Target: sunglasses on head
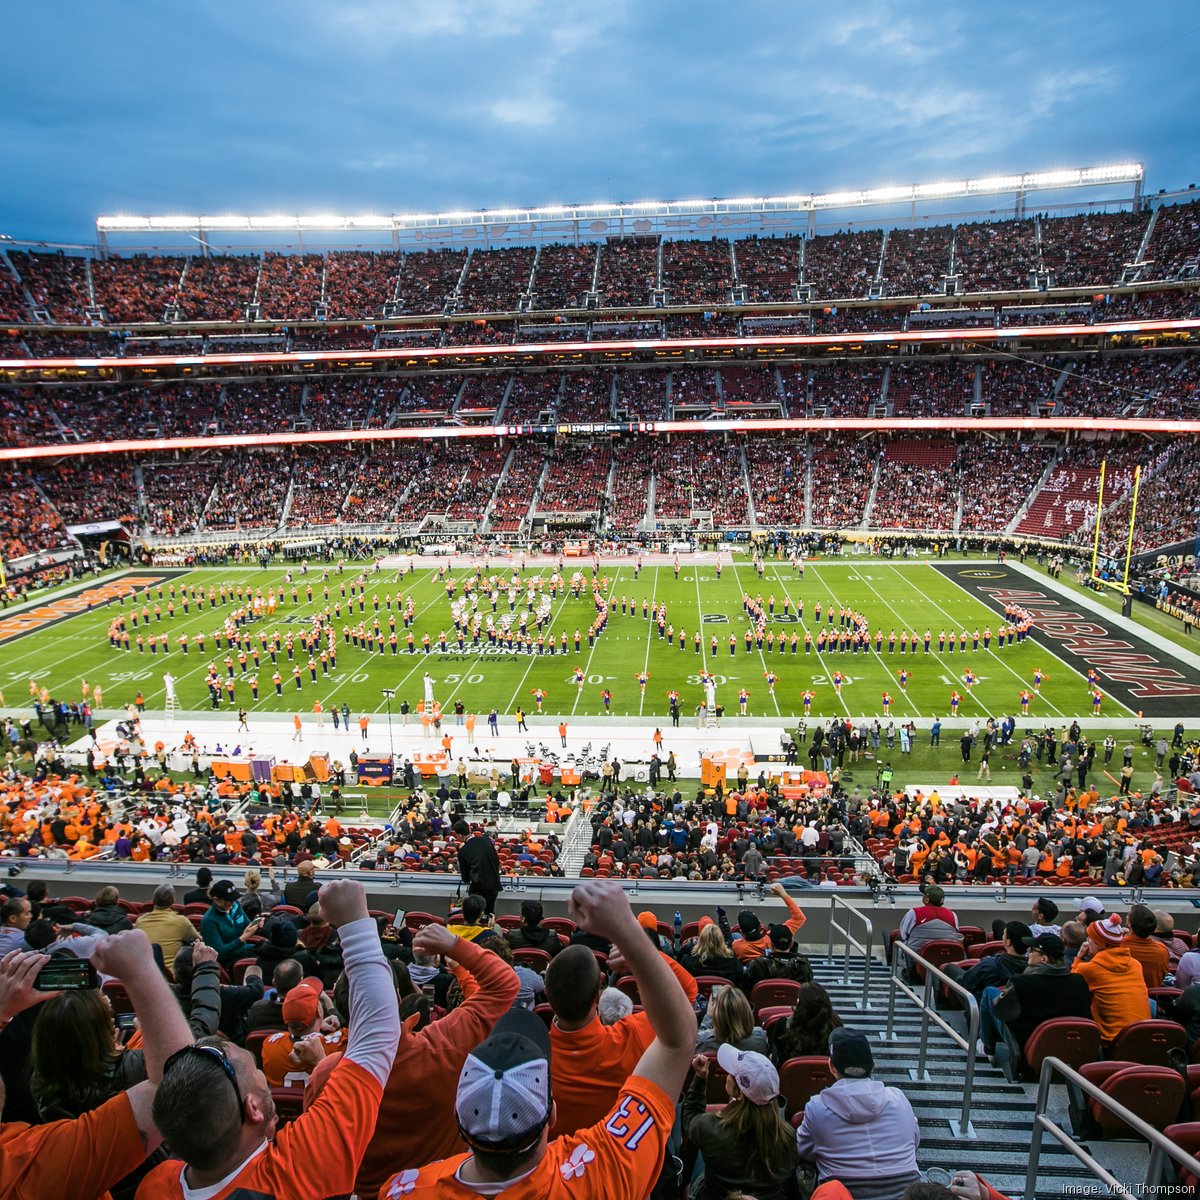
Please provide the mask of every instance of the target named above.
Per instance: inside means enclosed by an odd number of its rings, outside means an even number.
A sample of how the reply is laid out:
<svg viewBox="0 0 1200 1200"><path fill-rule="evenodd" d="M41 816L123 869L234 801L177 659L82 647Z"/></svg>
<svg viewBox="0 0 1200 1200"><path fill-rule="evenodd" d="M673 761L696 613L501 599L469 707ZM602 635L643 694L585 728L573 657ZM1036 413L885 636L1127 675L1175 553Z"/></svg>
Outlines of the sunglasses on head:
<svg viewBox="0 0 1200 1200"><path fill-rule="evenodd" d="M245 1114L242 1094L238 1082L235 1068L225 1054L218 1048L210 1045L191 1044L185 1046L168 1057L164 1063L163 1072L164 1078L174 1063L187 1056L200 1056L218 1064L228 1079L233 1089L237 1103L241 1123L245 1124Z"/></svg>

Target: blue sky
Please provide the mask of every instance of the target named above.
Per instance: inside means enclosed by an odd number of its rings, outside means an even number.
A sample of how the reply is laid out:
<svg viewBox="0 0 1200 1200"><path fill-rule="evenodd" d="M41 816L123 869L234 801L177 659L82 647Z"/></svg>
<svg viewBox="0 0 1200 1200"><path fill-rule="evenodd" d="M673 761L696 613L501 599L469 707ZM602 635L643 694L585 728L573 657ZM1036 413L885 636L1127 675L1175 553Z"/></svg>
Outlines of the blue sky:
<svg viewBox="0 0 1200 1200"><path fill-rule="evenodd" d="M0 197L0 233L20 238L92 242L99 212L413 211L561 202L788 193L1141 159L1152 191L1200 182L1200 141L1195 132L1200 9L1183 3L1059 4L727 3L632 0L459 3L454 0L253 0L249 3L136 4L94 0L85 5L9 5L0 55L0 134L8 162Z"/></svg>

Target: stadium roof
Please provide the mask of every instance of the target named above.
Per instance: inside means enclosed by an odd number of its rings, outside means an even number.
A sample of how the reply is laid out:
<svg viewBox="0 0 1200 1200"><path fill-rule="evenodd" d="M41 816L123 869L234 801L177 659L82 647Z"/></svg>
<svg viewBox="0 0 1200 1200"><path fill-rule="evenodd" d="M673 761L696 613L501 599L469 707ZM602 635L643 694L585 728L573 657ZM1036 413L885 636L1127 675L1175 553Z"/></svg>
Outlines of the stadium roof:
<svg viewBox="0 0 1200 1200"><path fill-rule="evenodd" d="M443 236L455 230L487 230L493 234L536 229L544 233L584 233L593 236L662 232L689 233L723 218L759 216L766 221L774 215L793 218L800 214L884 206L914 205L966 197L993 196L1130 184L1139 190L1145 174L1142 163L1124 163L1013 174L995 174L976 178L769 197L748 197L555 205L430 213L356 214L225 214L101 215L95 223L101 241L110 233L207 232L389 232L395 237Z"/></svg>

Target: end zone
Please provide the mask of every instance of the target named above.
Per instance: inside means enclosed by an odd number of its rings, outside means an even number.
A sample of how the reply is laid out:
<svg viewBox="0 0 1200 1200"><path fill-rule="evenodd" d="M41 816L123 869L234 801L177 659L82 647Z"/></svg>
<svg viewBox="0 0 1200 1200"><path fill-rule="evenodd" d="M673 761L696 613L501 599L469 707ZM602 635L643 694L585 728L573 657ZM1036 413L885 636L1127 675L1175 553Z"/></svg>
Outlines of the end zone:
<svg viewBox="0 0 1200 1200"><path fill-rule="evenodd" d="M1104 690L1134 712L1160 718L1200 716L1200 671L1112 620L1074 603L1071 596L1043 584L1006 564L933 563L934 569L990 608L1000 613L1011 603L1028 611L1033 619L1032 639L1084 677L1090 667L1100 675Z"/></svg>

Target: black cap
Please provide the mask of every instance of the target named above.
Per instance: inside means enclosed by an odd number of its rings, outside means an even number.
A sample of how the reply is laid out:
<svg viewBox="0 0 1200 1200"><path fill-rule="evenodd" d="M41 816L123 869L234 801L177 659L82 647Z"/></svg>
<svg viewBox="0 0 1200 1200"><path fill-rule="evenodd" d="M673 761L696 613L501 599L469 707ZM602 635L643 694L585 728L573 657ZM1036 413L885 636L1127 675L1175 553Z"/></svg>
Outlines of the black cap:
<svg viewBox="0 0 1200 1200"><path fill-rule="evenodd" d="M1059 937L1050 933L1043 933L1033 937L1027 937L1022 940L1023 947L1026 951L1035 949L1054 960L1063 960L1065 953L1065 945Z"/></svg>
<svg viewBox="0 0 1200 1200"><path fill-rule="evenodd" d="M870 1076L874 1066L873 1056L868 1038L860 1031L843 1026L834 1030L831 1036L829 1047L831 1064L841 1077L862 1078Z"/></svg>
<svg viewBox="0 0 1200 1200"><path fill-rule="evenodd" d="M747 939L757 939L761 934L761 923L756 913L749 909L744 909L739 913L738 920L739 929Z"/></svg>
<svg viewBox="0 0 1200 1200"><path fill-rule="evenodd" d="M235 900L240 894L234 883L229 880L218 880L210 889L210 895L213 899L224 900Z"/></svg>
<svg viewBox="0 0 1200 1200"><path fill-rule="evenodd" d="M772 948L777 951L784 952L792 948L793 936L791 929L785 924L771 924L768 928Z"/></svg>

